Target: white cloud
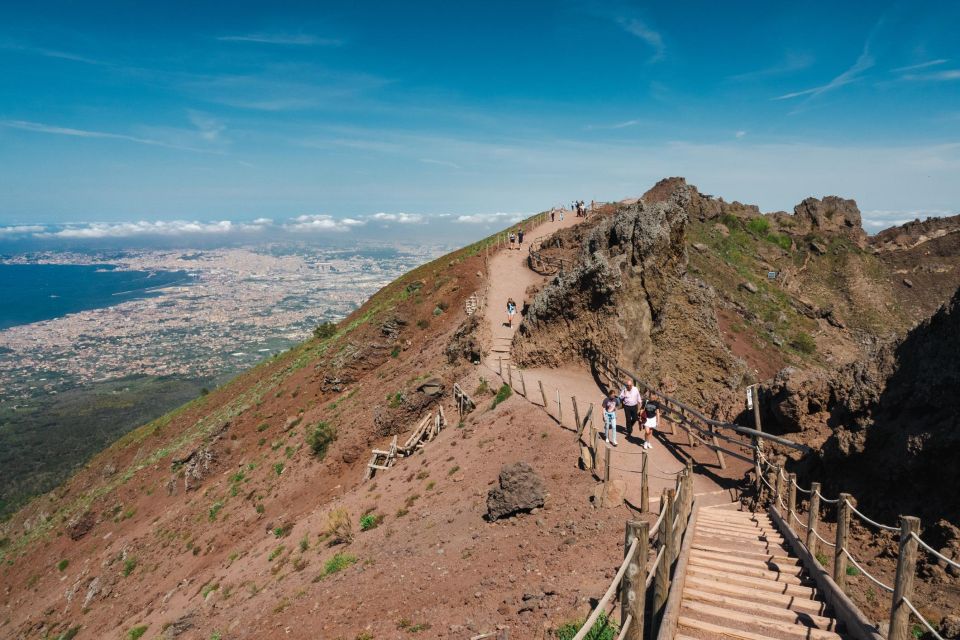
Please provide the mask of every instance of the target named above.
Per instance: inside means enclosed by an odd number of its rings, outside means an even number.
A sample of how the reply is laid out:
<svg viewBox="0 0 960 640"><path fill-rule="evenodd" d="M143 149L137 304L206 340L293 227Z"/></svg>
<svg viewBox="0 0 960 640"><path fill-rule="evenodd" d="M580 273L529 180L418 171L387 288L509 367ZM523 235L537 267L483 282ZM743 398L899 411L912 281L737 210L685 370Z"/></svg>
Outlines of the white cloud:
<svg viewBox="0 0 960 640"><path fill-rule="evenodd" d="M776 97L775 100L786 100L806 96L813 98L854 82L858 80L862 73L874 66L875 60L869 51L869 47L865 45L864 49L853 65L823 85L799 91L787 93Z"/></svg>
<svg viewBox="0 0 960 640"><path fill-rule="evenodd" d="M424 216L420 214L412 214L400 212L398 213L390 213L380 212L372 215L371 218L378 221L395 222L403 224L418 224L424 222Z"/></svg>
<svg viewBox="0 0 960 640"><path fill-rule="evenodd" d="M914 81L933 81L938 82L947 81L960 80L960 69L950 69L936 72L920 74L908 74L901 76L901 80Z"/></svg>
<svg viewBox="0 0 960 640"><path fill-rule="evenodd" d="M7 235L16 235L36 233L45 231L46 227L39 225L14 225L12 226L0 226L0 236Z"/></svg>
<svg viewBox="0 0 960 640"><path fill-rule="evenodd" d="M284 225L285 229L297 231L325 231L344 232L353 227L365 225L364 221L352 218L336 218L332 216L324 214L316 215L302 215L295 218L290 222Z"/></svg>
<svg viewBox="0 0 960 640"><path fill-rule="evenodd" d="M226 130L226 126L219 120L201 112L193 110L188 110L188 116L191 122L197 129L200 135L204 140L212 142L217 141L221 133Z"/></svg>
<svg viewBox="0 0 960 640"><path fill-rule="evenodd" d="M747 135L747 131L743 130L739 130L735 132L735 137L738 139L745 137Z"/></svg>
<svg viewBox="0 0 960 640"><path fill-rule="evenodd" d="M618 18L617 22L624 30L646 42L653 50L653 54L649 61L653 62L664 58L665 46L661 34L650 27L643 21L637 18Z"/></svg>
<svg viewBox="0 0 960 640"><path fill-rule="evenodd" d="M870 233L875 233L894 226L899 226L914 220L924 220L929 217L955 216L956 212L945 210L888 210L876 209L863 212L863 228Z"/></svg>
<svg viewBox="0 0 960 640"><path fill-rule="evenodd" d="M910 71L914 71L944 64L950 61L947 59L938 59L916 64L891 69L891 72L896 73L900 73Z"/></svg>
<svg viewBox="0 0 960 640"><path fill-rule="evenodd" d="M107 139L125 141L140 144L182 150L204 153L216 153L212 151L176 144L168 143L160 140L93 130L85 130L20 120L5 120L0 122L0 126L23 131L73 137L96 139Z"/></svg>
<svg viewBox="0 0 960 640"><path fill-rule="evenodd" d="M506 222L515 222L523 219L527 214L498 212L496 213L458 215L455 222L471 224L490 224Z"/></svg>
<svg viewBox="0 0 960 640"><path fill-rule="evenodd" d="M84 239L122 238L142 236L212 235L239 232L259 231L265 228L265 224L249 223L237 223L227 220L211 222L188 221L178 220L176 221L146 221L111 223L91 223L84 225L71 225L58 230L35 233L36 238Z"/></svg>
<svg viewBox="0 0 960 640"><path fill-rule="evenodd" d="M333 38L323 38L307 34L276 34L255 33L251 34L224 36L218 37L217 40L225 42L244 42L248 43L302 46L324 46L335 47L344 44L341 40Z"/></svg>
<svg viewBox="0 0 960 640"><path fill-rule="evenodd" d="M423 163L432 164L449 167L457 169L461 169L462 167L454 162L429 158L421 158L419 161Z"/></svg>
<svg viewBox="0 0 960 640"><path fill-rule="evenodd" d="M273 220L270 218L261 217L256 219L252 223L253 225L268 226L273 224Z"/></svg>

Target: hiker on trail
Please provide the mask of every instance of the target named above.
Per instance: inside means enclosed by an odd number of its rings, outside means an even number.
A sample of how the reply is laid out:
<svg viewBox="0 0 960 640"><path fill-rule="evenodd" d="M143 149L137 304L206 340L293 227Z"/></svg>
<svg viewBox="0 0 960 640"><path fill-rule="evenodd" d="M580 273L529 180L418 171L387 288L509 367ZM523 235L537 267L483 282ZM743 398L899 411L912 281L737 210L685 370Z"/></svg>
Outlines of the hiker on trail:
<svg viewBox="0 0 960 640"><path fill-rule="evenodd" d="M550 220L551 222L555 222L555 209L551 209L550 214Z"/></svg>
<svg viewBox="0 0 960 640"><path fill-rule="evenodd" d="M644 450L653 448L651 443L653 431L658 428L659 420L661 413L658 405L652 402L648 402L641 413L640 419L645 433L643 446Z"/></svg>
<svg viewBox="0 0 960 640"><path fill-rule="evenodd" d="M509 234L509 249L511 250L515 249L516 237L515 233L511 231Z"/></svg>
<svg viewBox="0 0 960 640"><path fill-rule="evenodd" d="M561 209L559 213L559 220L562 222L564 219L564 211Z"/></svg>
<svg viewBox="0 0 960 640"><path fill-rule="evenodd" d="M518 245L522 245L523 244L524 236L524 231L522 227L521 226L518 230L517 235L518 241ZM521 247L522 246L518 246L518 251Z"/></svg>
<svg viewBox="0 0 960 640"><path fill-rule="evenodd" d="M603 411L605 441L613 446L617 446L616 435L616 411L618 404L618 400L615 389L611 387L608 391L607 395L601 403Z"/></svg>
<svg viewBox="0 0 960 640"><path fill-rule="evenodd" d="M637 422L639 408L642 403L642 397L632 378L627 378L626 385L621 391L619 397L623 406L625 418L625 425L627 437L632 437L633 425Z"/></svg>
<svg viewBox="0 0 960 640"><path fill-rule="evenodd" d="M517 312L517 306L515 302L512 298L509 298L507 302L507 313L508 319L507 326L512 327L513 318Z"/></svg>

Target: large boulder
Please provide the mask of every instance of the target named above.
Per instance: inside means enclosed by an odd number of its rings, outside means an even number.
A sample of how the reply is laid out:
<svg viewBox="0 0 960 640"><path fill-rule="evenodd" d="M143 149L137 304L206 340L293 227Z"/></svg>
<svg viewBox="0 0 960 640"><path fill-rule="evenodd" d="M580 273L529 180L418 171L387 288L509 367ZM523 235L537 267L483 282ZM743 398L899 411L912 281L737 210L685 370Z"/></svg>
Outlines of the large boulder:
<svg viewBox="0 0 960 640"><path fill-rule="evenodd" d="M492 521L518 513L531 511L544 505L546 490L542 479L530 465L524 462L518 462L513 464L502 467L499 476L499 486L489 491L487 499L487 518Z"/></svg>
<svg viewBox="0 0 960 640"><path fill-rule="evenodd" d="M837 196L826 196L821 200L810 196L794 207L794 217L795 231L801 233L843 234L848 236L859 244L864 244L866 235L862 228L862 221L860 212L855 200L842 198Z"/></svg>

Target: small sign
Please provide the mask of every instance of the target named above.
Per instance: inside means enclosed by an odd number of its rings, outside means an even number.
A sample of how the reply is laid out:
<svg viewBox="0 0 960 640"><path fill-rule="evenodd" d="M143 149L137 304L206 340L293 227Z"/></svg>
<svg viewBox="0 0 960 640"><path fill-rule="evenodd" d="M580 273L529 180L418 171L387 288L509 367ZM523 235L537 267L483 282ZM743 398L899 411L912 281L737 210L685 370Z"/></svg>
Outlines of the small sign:
<svg viewBox="0 0 960 640"><path fill-rule="evenodd" d="M767 276L769 280L775 280L778 276L779 271L767 271Z"/></svg>
<svg viewBox="0 0 960 640"><path fill-rule="evenodd" d="M747 408L751 410L753 409L753 398L752 387L748 387L746 390Z"/></svg>

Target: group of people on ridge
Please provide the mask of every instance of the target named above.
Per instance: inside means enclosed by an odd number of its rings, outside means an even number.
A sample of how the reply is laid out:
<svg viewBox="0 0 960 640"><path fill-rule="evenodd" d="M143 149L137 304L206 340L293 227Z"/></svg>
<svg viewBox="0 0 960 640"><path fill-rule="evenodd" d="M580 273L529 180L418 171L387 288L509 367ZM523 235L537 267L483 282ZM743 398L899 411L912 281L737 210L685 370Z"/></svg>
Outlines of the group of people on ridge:
<svg viewBox="0 0 960 640"><path fill-rule="evenodd" d="M644 436L643 448L648 449L652 448L652 432L658 428L661 413L657 404L650 401L644 404L641 394L633 379L628 379L618 395L614 388L610 388L607 395L602 402L605 441L613 446L617 446L617 432L616 411L619 406L623 407L625 419L625 430L628 438L632 437L634 424L638 422L642 425Z"/></svg>
<svg viewBox="0 0 960 640"><path fill-rule="evenodd" d="M522 248L521 246L524 240L524 231L523 227L519 227L516 232L511 231L508 235L509 243L508 248L511 250L516 249L518 250Z"/></svg>

